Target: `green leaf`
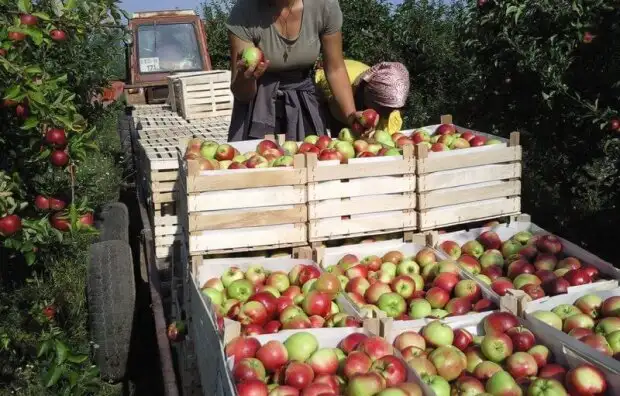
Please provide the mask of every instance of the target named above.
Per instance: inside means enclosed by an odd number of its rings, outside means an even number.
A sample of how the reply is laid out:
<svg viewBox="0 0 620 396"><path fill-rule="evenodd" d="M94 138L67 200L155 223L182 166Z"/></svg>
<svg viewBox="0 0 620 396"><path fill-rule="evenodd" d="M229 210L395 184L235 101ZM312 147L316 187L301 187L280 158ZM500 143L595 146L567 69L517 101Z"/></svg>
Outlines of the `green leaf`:
<svg viewBox="0 0 620 396"><path fill-rule="evenodd" d="M19 95L21 91L21 86L19 85L14 85L6 91L5 92L4 100L5 99L15 100Z"/></svg>
<svg viewBox="0 0 620 396"><path fill-rule="evenodd" d="M76 6L76 0L67 0L65 6L63 7L67 10L71 10L75 8Z"/></svg>
<svg viewBox="0 0 620 396"><path fill-rule="evenodd" d="M37 356L39 358L44 355L49 351L50 345L50 340L45 340L47 341L42 342L38 349Z"/></svg>
<svg viewBox="0 0 620 396"><path fill-rule="evenodd" d="M19 11L21 11L23 13L30 13L32 9L32 4L30 0L18 0L17 4Z"/></svg>
<svg viewBox="0 0 620 396"><path fill-rule="evenodd" d="M49 15L43 12L35 12L31 14L37 17L42 20L46 21L50 21L51 19Z"/></svg>
<svg viewBox="0 0 620 396"><path fill-rule="evenodd" d="M63 366L53 364L53 366L48 370L46 375L44 379L44 384L46 388L52 387L52 386L56 385L58 381L62 375L64 370Z"/></svg>
<svg viewBox="0 0 620 396"><path fill-rule="evenodd" d="M25 34L29 35L32 39L35 44L35 45L39 46L42 44L43 40L43 35L41 31L37 28L36 28L29 27L25 29Z"/></svg>
<svg viewBox="0 0 620 396"><path fill-rule="evenodd" d="M57 364L60 365L65 362L69 353L69 349L68 348L63 342L59 340L55 340L56 360Z"/></svg>
<svg viewBox="0 0 620 396"><path fill-rule="evenodd" d="M31 91L28 95L29 99L32 101L33 101L42 105L45 105L46 103L45 97L44 96L41 92L37 91Z"/></svg>
<svg viewBox="0 0 620 396"><path fill-rule="evenodd" d="M26 130L34 128L38 126L39 124L38 118L36 117L29 117L24 123L21 128L22 130Z"/></svg>
<svg viewBox="0 0 620 396"><path fill-rule="evenodd" d="M31 252L24 253L23 255L26 262L28 266L32 266L36 260L36 255L34 252L30 251Z"/></svg>
<svg viewBox="0 0 620 396"><path fill-rule="evenodd" d="M71 355L67 356L67 361L68 361L72 363L80 364L84 362L88 359L88 355L82 354L78 355Z"/></svg>
<svg viewBox="0 0 620 396"><path fill-rule="evenodd" d="M30 75L41 74L43 73L42 69L40 67L36 66L30 66L25 69L24 70L25 73Z"/></svg>

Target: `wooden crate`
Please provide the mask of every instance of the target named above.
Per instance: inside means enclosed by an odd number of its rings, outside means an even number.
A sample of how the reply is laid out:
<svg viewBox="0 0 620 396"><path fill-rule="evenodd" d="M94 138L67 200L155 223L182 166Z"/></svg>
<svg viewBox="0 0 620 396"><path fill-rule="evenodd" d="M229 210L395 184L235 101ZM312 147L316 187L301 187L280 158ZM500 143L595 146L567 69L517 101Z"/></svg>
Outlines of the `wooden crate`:
<svg viewBox="0 0 620 396"><path fill-rule="evenodd" d="M177 140L184 137L201 137L207 140L212 140L222 144L227 141L229 125L230 125L230 117L226 116L216 117L203 120L198 120L202 122L191 124L182 119L172 121L159 118L136 119L134 117L134 123L140 140L153 140L169 138Z"/></svg>
<svg viewBox="0 0 620 396"><path fill-rule="evenodd" d="M232 111L234 98L230 89L231 79L230 71L224 70L217 70L198 75L184 77L182 76L173 81L173 88L175 99L175 106L178 113L186 120L191 120L221 116L226 115L230 115Z"/></svg>
<svg viewBox="0 0 620 396"><path fill-rule="evenodd" d="M336 161L318 161L316 154L307 153L309 241L312 242L414 230L416 229L415 197L416 179L415 170L416 166L412 146L408 145L403 148L403 157L378 157L353 159L347 164L340 164Z"/></svg>
<svg viewBox="0 0 620 396"><path fill-rule="evenodd" d="M431 152L423 143L416 146L417 168L417 196L418 226L420 230L429 230L447 226L517 214L521 212L521 195L522 149L519 143L519 132L512 132L509 140L475 131L471 131L478 135L501 140L501 144L469 148L443 152ZM442 116L441 123L452 123L452 116ZM456 126L459 132L470 131L469 129Z"/></svg>
<svg viewBox="0 0 620 396"><path fill-rule="evenodd" d="M180 98L179 91L180 93L179 83L179 79L185 77L196 76L203 75L209 73L208 71L199 71L197 72L178 72L166 77L168 84L168 90L169 92L167 101L170 106L171 111L177 115L178 110L177 107L177 102Z"/></svg>
<svg viewBox="0 0 620 396"><path fill-rule="evenodd" d="M189 249L190 255L258 250L298 246L307 244L307 198L305 155L295 155L293 167L231 170L200 171L198 161L181 161L183 165L181 178L183 193L179 210L184 230L188 235ZM241 152L254 151L257 141L244 141L231 144ZM183 141L180 145L180 152L184 151L187 143Z"/></svg>

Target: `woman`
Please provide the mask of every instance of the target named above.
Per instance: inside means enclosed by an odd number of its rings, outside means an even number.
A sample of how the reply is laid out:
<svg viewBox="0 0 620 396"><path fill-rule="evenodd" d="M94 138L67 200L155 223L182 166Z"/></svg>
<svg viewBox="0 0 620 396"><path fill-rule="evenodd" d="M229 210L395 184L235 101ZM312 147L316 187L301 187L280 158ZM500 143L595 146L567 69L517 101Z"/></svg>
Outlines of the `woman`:
<svg viewBox="0 0 620 396"><path fill-rule="evenodd" d="M238 0L232 10L227 24L231 49L232 89L235 99L231 124L229 131L229 141L259 139L270 133L285 133L287 140L301 141L307 134L325 134L325 126L311 74L316 60L322 51L326 76L332 89L336 103L350 125L357 117L352 92L348 78L342 52L342 13L337 0ZM261 48L265 59L255 67L246 68L240 58L243 50L253 46Z"/></svg>
<svg viewBox="0 0 620 396"><path fill-rule="evenodd" d="M399 110L405 106L410 87L409 74L405 66L396 62L383 62L371 67L355 60L346 60L345 63L354 94L355 106L361 109L371 108L377 111L381 118L377 129L386 129L391 133L399 132L402 126L402 121ZM328 83L322 70L316 72L315 81L321 89L323 98L327 103L331 116L330 122L332 131L336 132L347 122L334 104L333 96Z"/></svg>

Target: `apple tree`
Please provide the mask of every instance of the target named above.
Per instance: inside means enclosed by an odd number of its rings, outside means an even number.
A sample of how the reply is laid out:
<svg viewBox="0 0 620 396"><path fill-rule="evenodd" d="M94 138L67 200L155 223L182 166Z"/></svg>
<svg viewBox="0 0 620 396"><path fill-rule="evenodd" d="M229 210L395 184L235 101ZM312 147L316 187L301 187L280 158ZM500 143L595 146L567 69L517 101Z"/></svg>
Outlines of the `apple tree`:
<svg viewBox="0 0 620 396"><path fill-rule="evenodd" d="M464 35L464 52L476 65L475 72L478 83L469 87L474 98L469 116L476 126L490 130L521 130L525 149L524 194L525 211L575 241L592 244L593 250L613 254L610 247L594 240L592 236L614 232L618 219L617 204L620 200L620 50L620 8L616 0L575 0L560 4L553 1L521 0L471 0L465 18L460 22Z"/></svg>

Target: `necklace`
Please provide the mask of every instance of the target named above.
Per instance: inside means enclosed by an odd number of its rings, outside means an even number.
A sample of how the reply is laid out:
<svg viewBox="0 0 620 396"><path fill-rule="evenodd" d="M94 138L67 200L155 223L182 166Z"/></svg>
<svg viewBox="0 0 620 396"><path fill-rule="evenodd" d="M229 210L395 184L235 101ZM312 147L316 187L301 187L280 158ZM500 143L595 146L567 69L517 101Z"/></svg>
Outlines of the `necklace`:
<svg viewBox="0 0 620 396"><path fill-rule="evenodd" d="M277 21L280 25L283 32L284 39L288 41L288 19L292 13L292 8L295 4L295 0L291 0L286 8L288 11L283 23L281 20L283 16L279 15ZM286 63L287 60L292 47L289 43L285 42L285 50L283 54L283 58Z"/></svg>

